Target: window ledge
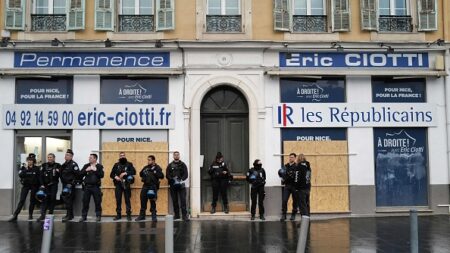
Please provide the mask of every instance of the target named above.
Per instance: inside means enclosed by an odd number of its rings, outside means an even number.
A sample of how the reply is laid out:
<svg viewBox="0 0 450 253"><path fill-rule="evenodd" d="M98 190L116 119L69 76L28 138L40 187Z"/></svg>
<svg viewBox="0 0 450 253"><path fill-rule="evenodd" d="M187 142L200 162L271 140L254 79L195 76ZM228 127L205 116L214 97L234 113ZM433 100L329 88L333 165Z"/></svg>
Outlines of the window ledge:
<svg viewBox="0 0 450 253"><path fill-rule="evenodd" d="M160 31L150 32L114 32L108 31L107 33L107 37L111 40L145 40L160 39L164 39L164 32Z"/></svg>
<svg viewBox="0 0 450 253"><path fill-rule="evenodd" d="M56 37L60 40L62 41L67 40L74 40L75 38L76 31L57 31L53 32L45 31L21 31L23 32L18 32L17 37L18 35L18 40L30 40L34 41L39 40L50 40Z"/></svg>
<svg viewBox="0 0 450 253"><path fill-rule="evenodd" d="M426 33L413 31L414 32L380 32L372 31L371 34L371 40L374 41L390 41L394 42L405 41L416 41L425 42L426 40Z"/></svg>
<svg viewBox="0 0 450 253"><path fill-rule="evenodd" d="M284 35L284 40L288 41L292 40L301 41L338 41L339 39L340 34L337 32L294 32L285 32Z"/></svg>

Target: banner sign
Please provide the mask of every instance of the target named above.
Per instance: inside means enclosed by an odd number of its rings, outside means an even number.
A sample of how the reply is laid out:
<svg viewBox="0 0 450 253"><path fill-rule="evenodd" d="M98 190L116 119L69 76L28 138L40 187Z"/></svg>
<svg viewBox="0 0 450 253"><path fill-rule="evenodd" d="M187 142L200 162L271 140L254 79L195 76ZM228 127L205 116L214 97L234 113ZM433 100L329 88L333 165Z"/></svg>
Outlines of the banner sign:
<svg viewBox="0 0 450 253"><path fill-rule="evenodd" d="M372 81L372 98L373 102L388 102L407 103L405 102L421 103L426 102L426 88L424 79L411 80L399 82L399 81L392 82L385 80L378 80L376 79Z"/></svg>
<svg viewBox="0 0 450 253"><path fill-rule="evenodd" d="M344 78L324 78L319 80L299 79L280 79L280 86L281 102L288 103L324 103L341 102L345 102L345 82Z"/></svg>
<svg viewBox="0 0 450 253"><path fill-rule="evenodd" d="M286 128L281 130L281 135L282 141L334 141L347 140L347 128Z"/></svg>
<svg viewBox="0 0 450 253"><path fill-rule="evenodd" d="M72 104L73 98L73 84L72 79L49 79L51 80L43 79L17 79L15 88L16 100L15 98L17 104Z"/></svg>
<svg viewBox="0 0 450 253"><path fill-rule="evenodd" d="M274 127L286 128L293 127L311 128L322 127L413 127L429 127L437 125L436 105L427 103L417 103L413 104L405 103L385 103L371 104L373 103L361 104L338 103L329 105L325 104L309 104L289 103L275 104L273 110L273 123Z"/></svg>
<svg viewBox="0 0 450 253"><path fill-rule="evenodd" d="M168 103L168 79L108 79L101 79L101 103L104 104L164 104Z"/></svg>
<svg viewBox="0 0 450 253"><path fill-rule="evenodd" d="M174 129L175 114L175 105L164 104L148 106L142 105L59 105L55 107L44 105L2 105L2 120L4 129Z"/></svg>
<svg viewBox="0 0 450 253"><path fill-rule="evenodd" d="M427 154L427 141L426 128L374 128L375 159L376 183L376 200L377 206L428 206L428 197Z"/></svg>
<svg viewBox="0 0 450 253"><path fill-rule="evenodd" d="M121 131L113 130L101 130L101 142L124 142L128 143L133 142L167 142L168 138L168 130L119 130Z"/></svg>
<svg viewBox="0 0 450 253"><path fill-rule="evenodd" d="M112 68L116 67L125 68L149 68L170 67L170 52L86 52L15 52L14 57L14 67L17 68Z"/></svg>
<svg viewBox="0 0 450 253"><path fill-rule="evenodd" d="M279 57L279 67L286 67L309 68L379 68L429 68L429 62L428 53L393 53L371 52L326 52L322 53L302 52L280 52Z"/></svg>

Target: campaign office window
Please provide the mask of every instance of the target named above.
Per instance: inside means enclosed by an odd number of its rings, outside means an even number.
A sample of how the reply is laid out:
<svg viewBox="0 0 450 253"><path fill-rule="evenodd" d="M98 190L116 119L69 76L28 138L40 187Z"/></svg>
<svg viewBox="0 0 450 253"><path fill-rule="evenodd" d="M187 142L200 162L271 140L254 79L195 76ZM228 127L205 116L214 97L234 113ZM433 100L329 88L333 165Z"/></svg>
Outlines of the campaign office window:
<svg viewBox="0 0 450 253"><path fill-rule="evenodd" d="M279 31L302 32L328 32L330 24L333 32L346 31L350 31L350 23L349 0L333 0L329 1L325 0L274 0L274 29ZM329 17L328 12L331 12L331 20Z"/></svg>
<svg viewBox="0 0 450 253"><path fill-rule="evenodd" d="M16 79L15 96L15 103L18 104L73 104L73 78L52 78L48 79L40 78L28 78L26 79Z"/></svg>
<svg viewBox="0 0 450 253"><path fill-rule="evenodd" d="M168 78L148 78L150 79L139 78L133 79L117 77L101 77L100 95L101 94L100 100L101 104L168 104Z"/></svg>
<svg viewBox="0 0 450 253"><path fill-rule="evenodd" d="M31 26L31 31L56 31L79 30L84 29L85 17L85 0L33 0L32 3Z"/></svg>
<svg viewBox="0 0 450 253"><path fill-rule="evenodd" d="M395 79L391 77L372 77L372 101L376 103L426 103L426 80L423 78L401 79Z"/></svg>
<svg viewBox="0 0 450 253"><path fill-rule="evenodd" d="M175 9L174 0L101 0L96 0L95 9L95 30L101 30L114 31L116 26L114 22L118 22L117 29L120 32L150 32L168 30L173 30L175 27ZM116 19L115 13L119 13Z"/></svg>
<svg viewBox="0 0 450 253"><path fill-rule="evenodd" d="M280 101L283 103L337 103L346 102L345 77L318 77L318 79L306 78L284 78L280 79Z"/></svg>
<svg viewBox="0 0 450 253"><path fill-rule="evenodd" d="M241 0L207 0L206 28L206 32L226 33L231 32L241 32L242 30Z"/></svg>
<svg viewBox="0 0 450 253"><path fill-rule="evenodd" d="M370 30L384 32L413 32L414 28L414 21L411 14L413 6L417 6L417 31L433 31L437 30L437 0L361 0L361 30ZM412 3L412 1L416 1L414 5Z"/></svg>

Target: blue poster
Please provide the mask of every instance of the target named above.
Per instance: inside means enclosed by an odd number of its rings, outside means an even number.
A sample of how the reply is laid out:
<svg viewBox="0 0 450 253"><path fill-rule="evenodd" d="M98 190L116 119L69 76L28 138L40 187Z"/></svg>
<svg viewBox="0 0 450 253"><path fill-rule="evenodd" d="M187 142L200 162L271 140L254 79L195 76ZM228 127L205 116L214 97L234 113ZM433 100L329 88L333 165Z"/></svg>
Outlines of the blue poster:
<svg viewBox="0 0 450 253"><path fill-rule="evenodd" d="M15 92L16 96L16 104L73 104L73 80L68 78L56 78L54 79L17 79L16 82Z"/></svg>
<svg viewBox="0 0 450 253"><path fill-rule="evenodd" d="M168 104L168 78L152 79L124 79L102 78L101 83L101 103L104 104Z"/></svg>
<svg viewBox="0 0 450 253"><path fill-rule="evenodd" d="M280 94L282 103L326 103L345 102L346 98L345 93L345 78L323 78L318 80L310 79L280 79Z"/></svg>
<svg viewBox="0 0 450 253"><path fill-rule="evenodd" d="M393 53L381 52L279 52L279 66L282 68L428 68L429 64L428 53L420 52L397 52Z"/></svg>
<svg viewBox="0 0 450 253"><path fill-rule="evenodd" d="M428 162L427 149L427 141L426 128L374 128L375 162L376 190L376 207L410 206L428 206L428 179L427 166Z"/></svg>
<svg viewBox="0 0 450 253"><path fill-rule="evenodd" d="M170 67L170 52L15 52L14 57L14 67L17 68L119 68L153 68Z"/></svg>
<svg viewBox="0 0 450 253"><path fill-rule="evenodd" d="M338 141L347 140L347 128L285 128L281 130L281 135L282 141Z"/></svg>
<svg viewBox="0 0 450 253"><path fill-rule="evenodd" d="M426 81L424 78L412 79L397 80L384 78L372 78L372 98L373 102L390 103L405 103L409 102L414 103L422 103L426 102Z"/></svg>

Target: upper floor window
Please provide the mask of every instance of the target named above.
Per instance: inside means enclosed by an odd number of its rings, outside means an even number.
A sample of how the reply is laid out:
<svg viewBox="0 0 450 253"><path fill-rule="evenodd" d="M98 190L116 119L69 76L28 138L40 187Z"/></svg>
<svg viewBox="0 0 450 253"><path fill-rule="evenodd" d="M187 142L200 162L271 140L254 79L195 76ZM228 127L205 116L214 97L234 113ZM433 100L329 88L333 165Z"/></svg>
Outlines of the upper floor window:
<svg viewBox="0 0 450 253"><path fill-rule="evenodd" d="M6 0L5 17L5 27L6 29L15 30L23 30L25 26L25 16L24 12L25 8L25 0Z"/></svg>
<svg viewBox="0 0 450 253"><path fill-rule="evenodd" d="M31 3L31 31L58 31L77 30L84 29L85 15L85 0L33 0ZM6 0L5 28L13 30L25 30L25 24L26 16L25 12L27 0Z"/></svg>
<svg viewBox="0 0 450 253"><path fill-rule="evenodd" d="M414 29L414 24L411 12L410 2L414 0L361 0L361 14L362 20L361 25L363 30L372 30L386 32L412 32ZM417 4L418 21L417 27L419 31L430 31L437 30L436 0L416 0Z"/></svg>
<svg viewBox="0 0 450 253"><path fill-rule="evenodd" d="M274 0L274 29L282 31L303 32L328 32L329 25L331 22L332 31L350 31L350 16L348 0L330 0L331 6L327 6L328 0ZM327 14L328 10L330 7L331 18L330 20Z"/></svg>
<svg viewBox="0 0 450 253"><path fill-rule="evenodd" d="M241 0L207 0L206 28L206 32L221 32L219 33L228 32L241 32L242 30Z"/></svg>
<svg viewBox="0 0 450 253"><path fill-rule="evenodd" d="M401 32L411 32L413 28L412 23L412 18L409 12L409 0L379 0L379 30L388 32L392 31Z"/></svg>
<svg viewBox="0 0 450 253"><path fill-rule="evenodd" d="M31 26L31 31L58 31L75 30L84 29L84 10L85 0L34 0L32 3Z"/></svg>
<svg viewBox="0 0 450 253"><path fill-rule="evenodd" d="M128 32L149 32L154 31L154 9L153 0L122 0L120 4L119 12L120 12L118 21L119 23L119 31Z"/></svg>
<svg viewBox="0 0 450 253"><path fill-rule="evenodd" d="M115 7L116 5L116 0L96 0L95 7L95 30L105 30L114 31L116 27L114 23L117 21L118 25L117 30L121 32L149 32L174 29L175 24L174 7L174 0L118 0L118 15L117 20L114 13L116 13Z"/></svg>

